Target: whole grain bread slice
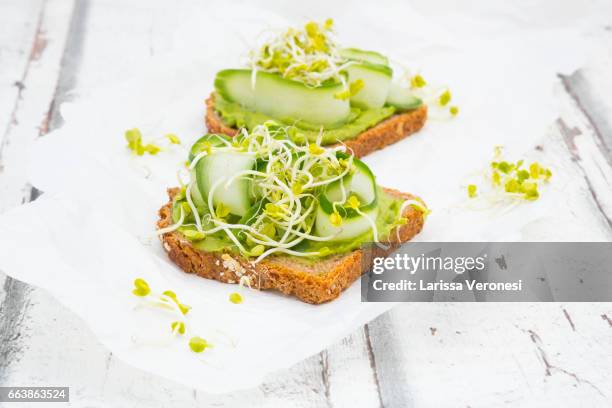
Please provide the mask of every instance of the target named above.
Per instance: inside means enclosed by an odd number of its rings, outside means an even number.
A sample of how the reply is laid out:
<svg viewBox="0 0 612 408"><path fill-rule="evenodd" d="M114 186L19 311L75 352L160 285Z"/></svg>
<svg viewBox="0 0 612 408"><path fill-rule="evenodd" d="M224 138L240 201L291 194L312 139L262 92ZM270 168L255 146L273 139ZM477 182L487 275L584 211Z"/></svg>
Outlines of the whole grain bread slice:
<svg viewBox="0 0 612 408"><path fill-rule="evenodd" d="M397 142L419 131L425 124L427 117L427 106L424 105L414 110L403 113L399 113L394 115L362 133L355 138L343 142L353 154L359 158ZM206 101L207 111L206 109L205 122L210 133L220 133L232 136L238 133L238 129L227 126L222 119L217 113L214 107L214 93Z"/></svg>
<svg viewBox="0 0 612 408"><path fill-rule="evenodd" d="M393 251L402 243L411 239L420 232L424 224L423 213L408 205L402 216L408 219L406 223L392 231L384 241L388 244L386 250L373 246L373 251L355 250L346 254L334 255L316 262L309 262L296 257L286 256L271 256L254 265L246 258L223 252L207 252L196 249L189 240L177 231L161 235L160 239L170 259L186 272L195 274L202 277L228 283L239 283L242 277L246 277L252 288L263 290L275 290L295 297L307 303L320 304L336 298L371 266L372 256L383 256ZM179 189L168 189L170 201L159 210L160 219L157 223L158 229L172 225L172 199ZM391 189L384 189L385 193L398 198L409 199L419 199L414 196Z"/></svg>

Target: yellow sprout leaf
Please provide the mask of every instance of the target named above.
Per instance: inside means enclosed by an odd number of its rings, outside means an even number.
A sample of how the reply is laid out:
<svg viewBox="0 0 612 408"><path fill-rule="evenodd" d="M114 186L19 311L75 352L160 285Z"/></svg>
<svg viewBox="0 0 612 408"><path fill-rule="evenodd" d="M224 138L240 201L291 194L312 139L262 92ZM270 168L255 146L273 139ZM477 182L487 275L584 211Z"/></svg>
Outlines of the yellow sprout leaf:
<svg viewBox="0 0 612 408"><path fill-rule="evenodd" d="M182 335L185 333L185 327L184 323L179 321L176 321L171 324L171 328L173 333L178 333Z"/></svg>
<svg viewBox="0 0 612 408"><path fill-rule="evenodd" d="M177 304L182 314L185 315L191 310L191 306L177 302Z"/></svg>
<svg viewBox="0 0 612 408"><path fill-rule="evenodd" d="M267 203L265 207L265 211L267 215L273 218L279 217L281 216L283 212L280 206L277 205L272 203Z"/></svg>
<svg viewBox="0 0 612 408"><path fill-rule="evenodd" d="M450 114L453 116L457 116L457 115L459 112L459 108L456 106L451 106L449 109Z"/></svg>
<svg viewBox="0 0 612 408"><path fill-rule="evenodd" d="M309 153L314 154L312 155L317 155L321 154L325 152L324 148L323 148L315 143L311 143L309 146Z"/></svg>
<svg viewBox="0 0 612 408"><path fill-rule="evenodd" d="M232 303L237 304L241 304L243 300L241 295L239 293L235 292L229 295L229 301Z"/></svg>
<svg viewBox="0 0 612 408"><path fill-rule="evenodd" d="M191 338L189 342L189 346L192 351L196 353L200 353L204 351L205 349L214 347L210 344L204 339L200 337L196 336L196 337Z"/></svg>
<svg viewBox="0 0 612 408"><path fill-rule="evenodd" d="M225 205L221 202L217 205L217 206L215 210L216 216L219 218L223 218L227 217L230 213L230 209Z"/></svg>
<svg viewBox="0 0 612 408"><path fill-rule="evenodd" d="M520 185L516 179L509 179L505 184L504 188L506 192L511 193L516 193L520 191Z"/></svg>
<svg viewBox="0 0 612 408"><path fill-rule="evenodd" d="M544 179L547 183L552 176L552 173L550 169L546 169L544 173Z"/></svg>
<svg viewBox="0 0 612 408"><path fill-rule="evenodd" d="M166 134L165 136L169 141L172 144L181 144L181 142L179 138L174 134Z"/></svg>
<svg viewBox="0 0 612 408"><path fill-rule="evenodd" d="M411 83L411 87L414 88L420 88L424 87L427 83L421 75L417 74L418 75L413 76L410 81Z"/></svg>
<svg viewBox="0 0 612 408"><path fill-rule="evenodd" d="M137 278L134 282L135 289L133 289L132 293L137 296L143 297L148 295L150 293L150 289L148 284L145 280L141 278Z"/></svg>
<svg viewBox="0 0 612 408"><path fill-rule="evenodd" d="M475 198L477 195L477 186L473 184L469 184L471 185L468 185L467 190L469 198Z"/></svg>
<svg viewBox="0 0 612 408"><path fill-rule="evenodd" d="M438 102L440 106L445 106L450 102L451 98L451 94L449 90L447 90L441 94L438 99Z"/></svg>
<svg viewBox="0 0 612 408"><path fill-rule="evenodd" d="M501 185L501 177L499 173L500 172L494 171L492 175L492 179L493 185L497 186Z"/></svg>
<svg viewBox="0 0 612 408"><path fill-rule="evenodd" d="M167 290L162 293L162 294L176 301L177 297L175 293L174 292L170 290Z"/></svg>
<svg viewBox="0 0 612 408"><path fill-rule="evenodd" d="M292 192L297 195L301 194L303 191L303 186L301 183L297 182L295 182L292 186Z"/></svg>
<svg viewBox="0 0 612 408"><path fill-rule="evenodd" d="M351 195L347 201L347 207L354 209L358 209L359 208L361 204L359 200L356 195Z"/></svg>
<svg viewBox="0 0 612 408"><path fill-rule="evenodd" d="M536 161L529 166L529 171L531 178L536 179L538 179L540 176L540 171L541 169L538 163Z"/></svg>
<svg viewBox="0 0 612 408"><path fill-rule="evenodd" d="M337 227L341 225L342 223L342 218L338 212L333 212L330 216L330 221L332 224L333 225Z"/></svg>

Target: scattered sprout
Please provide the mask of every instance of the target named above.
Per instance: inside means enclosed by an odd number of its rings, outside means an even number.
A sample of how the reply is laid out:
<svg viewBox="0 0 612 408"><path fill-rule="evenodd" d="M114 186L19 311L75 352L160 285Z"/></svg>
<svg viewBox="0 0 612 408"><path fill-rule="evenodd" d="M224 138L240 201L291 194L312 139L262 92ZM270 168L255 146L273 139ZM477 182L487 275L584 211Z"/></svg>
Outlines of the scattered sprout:
<svg viewBox="0 0 612 408"><path fill-rule="evenodd" d="M501 177L499 172L497 171L493 171L492 176L492 182L494 186L498 186L501 185Z"/></svg>
<svg viewBox="0 0 612 408"><path fill-rule="evenodd" d="M185 326L184 322L178 321L174 321L171 325L171 329L173 333L178 333L182 335L186 334L185 333Z"/></svg>
<svg viewBox="0 0 612 408"><path fill-rule="evenodd" d="M229 295L229 301L235 304L241 304L243 300L241 295L239 294L241 293L234 292Z"/></svg>
<svg viewBox="0 0 612 408"><path fill-rule="evenodd" d="M202 353L205 349L213 347L204 339L200 337L196 336L191 338L189 342L189 346L193 352L198 353Z"/></svg>
<svg viewBox="0 0 612 408"><path fill-rule="evenodd" d="M151 143L144 145L142 139L142 134L139 129L135 128L125 131L125 138L128 143L128 147L131 151L139 156L143 156L145 152L155 156L161 149L156 145Z"/></svg>
<svg viewBox="0 0 612 408"><path fill-rule="evenodd" d="M542 166L537 162L530 163L527 168L523 168L524 160L520 160L516 162L501 160L502 150L502 146L496 146L494 152L494 160L490 164L490 169L487 176L491 184L491 191L482 195L486 198L493 201L499 201L503 199L514 199L530 201L536 201L540 196L539 189L542 183L547 183L552 175L551 170ZM472 198L476 197L476 185L468 185L468 196Z"/></svg>
<svg viewBox="0 0 612 408"><path fill-rule="evenodd" d="M181 142L179 138L174 134L166 134L165 136L169 141L172 144L181 144Z"/></svg>
<svg viewBox="0 0 612 408"><path fill-rule="evenodd" d="M426 81L421 74L415 74L404 68L404 72L399 81L399 86L405 86L413 96L420 99L428 108L428 118L445 120L456 117L459 112L459 107L456 105L450 105L452 98L451 90L446 86L434 86Z"/></svg>
<svg viewBox="0 0 612 408"><path fill-rule="evenodd" d="M473 184L469 184L467 189L469 198L475 198L477 195L477 186Z"/></svg>
<svg viewBox="0 0 612 408"><path fill-rule="evenodd" d="M170 323L171 333L175 335L178 334L182 336L188 331L183 317L190 310L190 306L180 303L175 292L168 290L163 291L160 295L151 291L146 281L141 278L137 278L134 282L135 289L133 291L134 295L144 298L143 303L150 306L160 307L174 309L180 311L181 320L176 320ZM189 339L189 346L193 352L199 353L213 346L205 340L196 336Z"/></svg>
<svg viewBox="0 0 612 408"><path fill-rule="evenodd" d="M165 297L166 296L172 300L178 307L180 311L183 315L186 315L191 308L189 305L184 304L180 303L175 293L169 290L167 290L162 293Z"/></svg>
<svg viewBox="0 0 612 408"><path fill-rule="evenodd" d="M416 75L415 75L410 79L410 83L412 88L421 88L426 87L427 83L423 77L419 74Z"/></svg>
<svg viewBox="0 0 612 408"><path fill-rule="evenodd" d="M451 98L451 94L449 90L448 89L445 91L439 96L438 101L439 105L441 106L445 106L450 102Z"/></svg>
<svg viewBox="0 0 612 408"><path fill-rule="evenodd" d="M150 289L148 283L144 280L141 278L137 278L134 282L135 287L132 292L134 295L142 297L146 296L150 293Z"/></svg>
<svg viewBox="0 0 612 408"><path fill-rule="evenodd" d="M143 139L141 131L136 128L125 130L125 138L128 144L128 148L134 153L139 156L141 156L147 153L151 155L155 155L161 151L161 147L155 143L151 143L143 144ZM180 139L176 135L172 134L167 134L161 139L167 139L170 144L181 144Z"/></svg>

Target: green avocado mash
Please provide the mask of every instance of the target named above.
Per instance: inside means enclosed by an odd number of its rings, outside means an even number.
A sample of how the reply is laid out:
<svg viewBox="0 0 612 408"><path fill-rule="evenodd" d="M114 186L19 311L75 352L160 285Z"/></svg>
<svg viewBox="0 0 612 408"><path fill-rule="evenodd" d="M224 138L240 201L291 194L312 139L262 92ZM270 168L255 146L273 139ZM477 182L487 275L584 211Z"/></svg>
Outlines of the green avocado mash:
<svg viewBox="0 0 612 408"><path fill-rule="evenodd" d="M383 239L389 235L393 228L405 222L400 216L399 211L403 202L403 200L392 197L384 192L379 186L378 188L378 202L379 210L376 222L379 237ZM320 251L325 247L329 250L325 250L326 256L345 253L357 249L364 243L372 241L373 235L371 231L355 238L345 241L322 242L304 241L293 248L294 250L302 252L311 252ZM209 252L213 252L225 250L238 253L237 249L231 241L221 231L208 236L201 240L193 240L193 246L198 249ZM174 202L173 223L178 221L180 212L178 210L179 206L186 202L184 198ZM185 222L192 222L181 227L178 230L183 233L187 230L196 231L192 216L191 219ZM211 226L203 225L204 229ZM205 209L201 209L205 215Z"/></svg>
<svg viewBox="0 0 612 408"><path fill-rule="evenodd" d="M348 122L337 128L329 129L325 129L321 145L327 145L353 138L368 129L376 125L396 112L396 108L392 106L383 106L382 108L362 110L355 108L351 108L351 116ZM239 128L244 127L250 131L257 125L259 125L269 120L279 120L261 113L249 111L243 108L240 104L228 101L216 94L215 97L215 109L227 126ZM319 134L319 129L314 129L310 126L305 126L298 123L288 123L284 120L283 125L294 125L298 130L297 135L303 135L309 142L314 142Z"/></svg>

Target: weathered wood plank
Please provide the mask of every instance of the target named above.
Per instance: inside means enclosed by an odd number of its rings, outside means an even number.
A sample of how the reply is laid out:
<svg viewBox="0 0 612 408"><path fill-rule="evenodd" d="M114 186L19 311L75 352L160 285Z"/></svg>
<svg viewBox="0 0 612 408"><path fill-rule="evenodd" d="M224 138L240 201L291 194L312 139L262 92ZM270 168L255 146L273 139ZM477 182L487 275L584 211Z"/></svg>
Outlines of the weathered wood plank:
<svg viewBox="0 0 612 408"><path fill-rule="evenodd" d="M583 174L592 198L596 204L599 212L609 227L612 228L612 154L610 148L612 144L612 127L607 118L601 112L601 104L596 104L597 97L593 95L594 91L585 85L585 77L581 70L569 77L560 77L569 98L565 98L566 115L556 123L557 124L569 151L577 165L579 171ZM608 90L604 84L600 92L612 92L612 81Z"/></svg>
<svg viewBox="0 0 612 408"><path fill-rule="evenodd" d="M498 406L506 404L545 406L576 404L584 400L595 406L604 406L612 401L612 395L606 392L612 385L603 373L612 365L612 356L603 349L612 346L612 337L604 316L609 316L607 304L588 303L567 305L547 304L476 304L406 304L367 324L384 406ZM538 222L525 228L525 240L564 241L606 241L612 238L607 218L612 191L610 180L612 173L597 142L599 136L572 96L559 88L559 99L562 117L540 147L546 155L547 163L553 163L577 194L569 194L562 209L555 218Z"/></svg>
<svg viewBox="0 0 612 408"><path fill-rule="evenodd" d="M411 401L416 406L450 407L463 406L578 406L581 401L589 401L589 406L604 406L610 403L612 382L606 375L606 368L612 364L612 357L604 350L612 345L609 327L600 317L601 312L610 309L607 305L574 304L570 305L546 304L488 304L485 311L481 304L424 304L404 304L384 317L369 324L371 335L376 335L376 344L387 335L387 348L374 348L380 376L391 373L391 378L381 383L383 397L387 392L390 396L385 405L391 407L409 406ZM575 331L568 322L563 309L571 316L575 326Z"/></svg>
<svg viewBox="0 0 612 408"><path fill-rule="evenodd" d="M24 75L38 50L34 49L32 45L40 32L39 25L42 10L43 0L24 1L20 0L7 0L0 3L0 151L9 126L17 120L14 116L23 86ZM2 168L0 164L0 173Z"/></svg>
<svg viewBox="0 0 612 408"><path fill-rule="evenodd" d="M22 34L26 38L30 38L26 61L22 64L19 83L19 91L16 95L0 145L0 211L30 199L31 191L25 178L25 167L27 147L45 128L52 103L62 55L73 5L71 1L51 0L42 4L42 8L32 15L36 20L33 36ZM3 382L8 381L11 366L23 355L26 344L23 327L31 304L30 296L33 289L22 283L2 275L3 285L3 297L1 305L0 323L2 340L0 343L1 369L0 376ZM32 14L32 2L24 2L21 7L15 8Z"/></svg>

